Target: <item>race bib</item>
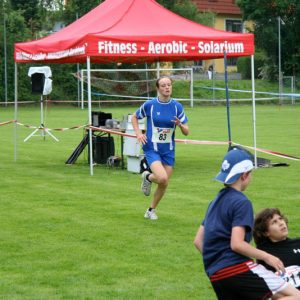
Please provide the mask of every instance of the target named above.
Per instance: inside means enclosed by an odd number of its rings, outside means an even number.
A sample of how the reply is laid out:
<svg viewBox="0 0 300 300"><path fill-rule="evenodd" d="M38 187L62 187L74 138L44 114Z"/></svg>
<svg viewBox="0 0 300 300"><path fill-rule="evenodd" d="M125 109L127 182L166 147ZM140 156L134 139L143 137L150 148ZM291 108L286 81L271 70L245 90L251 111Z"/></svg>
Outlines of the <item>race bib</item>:
<svg viewBox="0 0 300 300"><path fill-rule="evenodd" d="M285 268L286 272L284 273L279 274L277 271L276 274L282 278L287 282L288 282L297 288L300 287L300 266L294 265Z"/></svg>
<svg viewBox="0 0 300 300"><path fill-rule="evenodd" d="M152 140L152 142L157 143L171 143L172 139L172 137L174 130L173 128L167 128L153 127Z"/></svg>

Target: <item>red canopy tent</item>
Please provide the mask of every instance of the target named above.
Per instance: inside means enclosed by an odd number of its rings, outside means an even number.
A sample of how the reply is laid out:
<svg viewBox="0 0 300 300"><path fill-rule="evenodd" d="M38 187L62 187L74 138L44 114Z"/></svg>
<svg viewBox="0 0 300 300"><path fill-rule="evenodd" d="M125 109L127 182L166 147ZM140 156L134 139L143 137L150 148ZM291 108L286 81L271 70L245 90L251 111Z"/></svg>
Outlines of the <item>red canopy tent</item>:
<svg viewBox="0 0 300 300"><path fill-rule="evenodd" d="M181 17L166 9L153 0L107 0L79 19L62 30L47 37L34 41L15 44L15 62L54 62L63 63L86 62L86 57L90 57L92 62L129 62L162 61L198 60L223 57L225 50L228 57L239 56L248 56L254 54L254 36L250 34L235 33L217 30L204 26Z"/></svg>
<svg viewBox="0 0 300 300"><path fill-rule="evenodd" d="M196 23L177 15L166 9L153 0L107 0L82 17L58 32L38 40L15 44L14 55L15 63L87 63L88 79L89 122L91 123L91 109L90 62L122 62L127 63L165 61L200 60L219 58L223 58L225 52L227 57L249 56L254 54L254 36L250 34L235 33L217 30Z"/></svg>

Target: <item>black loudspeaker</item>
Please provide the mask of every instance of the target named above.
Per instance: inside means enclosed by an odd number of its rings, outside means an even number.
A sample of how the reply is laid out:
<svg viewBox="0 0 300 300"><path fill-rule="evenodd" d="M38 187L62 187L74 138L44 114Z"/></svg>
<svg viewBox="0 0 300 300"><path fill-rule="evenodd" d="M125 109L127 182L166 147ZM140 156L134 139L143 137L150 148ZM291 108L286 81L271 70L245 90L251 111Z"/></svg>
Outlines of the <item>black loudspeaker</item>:
<svg viewBox="0 0 300 300"><path fill-rule="evenodd" d="M45 81L45 75L42 73L35 73L31 75L32 91L32 93L36 93L43 94L44 85Z"/></svg>
<svg viewBox="0 0 300 300"><path fill-rule="evenodd" d="M106 164L109 157L115 155L115 150L114 141L113 137L109 136L111 137L94 136L93 139L93 159L95 163L100 164Z"/></svg>
<svg viewBox="0 0 300 300"><path fill-rule="evenodd" d="M112 119L112 114L110 113L106 113L99 111L100 112L94 111L92 111L92 126L96 127L105 126L105 123L107 119Z"/></svg>

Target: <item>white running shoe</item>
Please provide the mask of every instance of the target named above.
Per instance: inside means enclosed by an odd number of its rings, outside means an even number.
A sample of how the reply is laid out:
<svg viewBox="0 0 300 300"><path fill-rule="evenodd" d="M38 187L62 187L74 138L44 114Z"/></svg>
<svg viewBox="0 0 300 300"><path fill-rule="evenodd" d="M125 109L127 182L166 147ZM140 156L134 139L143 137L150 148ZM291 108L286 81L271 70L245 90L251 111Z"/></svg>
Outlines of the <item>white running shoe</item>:
<svg viewBox="0 0 300 300"><path fill-rule="evenodd" d="M149 209L147 209L144 216L146 219L155 220L159 219L158 218L158 215L157 217L156 213L155 209L152 209L150 212Z"/></svg>
<svg viewBox="0 0 300 300"><path fill-rule="evenodd" d="M141 190L145 196L149 196L151 192L151 185L152 183L146 179L147 175L152 173L148 172L150 171L144 171L142 174L142 179Z"/></svg>

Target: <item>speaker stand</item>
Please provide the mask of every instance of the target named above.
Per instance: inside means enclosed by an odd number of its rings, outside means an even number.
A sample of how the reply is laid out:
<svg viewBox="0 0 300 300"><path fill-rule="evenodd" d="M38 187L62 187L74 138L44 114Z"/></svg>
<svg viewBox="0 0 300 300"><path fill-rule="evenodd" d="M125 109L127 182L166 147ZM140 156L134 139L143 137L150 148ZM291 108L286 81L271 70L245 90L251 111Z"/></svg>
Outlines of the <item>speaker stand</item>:
<svg viewBox="0 0 300 300"><path fill-rule="evenodd" d="M44 125L44 114L43 99L43 95L41 95L40 105L41 111L40 109L41 118L41 122L39 127L37 128L29 135L24 139L24 142L28 141L31 137L36 136L40 136L36 134L39 130L41 131L41 135L44 139L45 140L46 135L48 135L54 139L55 141L59 142L58 138L55 137Z"/></svg>

